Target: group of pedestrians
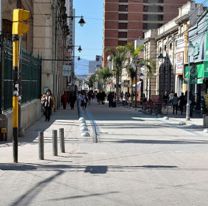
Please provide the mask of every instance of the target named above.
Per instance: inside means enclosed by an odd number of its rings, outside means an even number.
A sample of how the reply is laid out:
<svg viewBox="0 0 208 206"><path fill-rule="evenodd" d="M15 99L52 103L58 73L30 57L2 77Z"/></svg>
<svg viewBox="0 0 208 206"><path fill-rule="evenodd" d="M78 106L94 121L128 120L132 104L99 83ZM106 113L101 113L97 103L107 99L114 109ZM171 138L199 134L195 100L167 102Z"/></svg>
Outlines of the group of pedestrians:
<svg viewBox="0 0 208 206"><path fill-rule="evenodd" d="M105 104L106 93L103 91L99 91L96 95L97 100L98 104Z"/></svg>
<svg viewBox="0 0 208 206"><path fill-rule="evenodd" d="M51 115L55 110L55 98L52 94L51 90L49 88L41 97L41 104L43 113L45 117L45 121L50 121ZM70 105L71 111L72 109L73 111L76 100L76 93L74 92L67 92L65 91L61 97L61 106L62 104L64 111L66 108L68 103Z"/></svg>
<svg viewBox="0 0 208 206"><path fill-rule="evenodd" d="M67 104L69 104L72 111L74 108L74 107L76 100L76 93L74 92L67 92L65 91L61 97L61 103L63 107L64 111L66 108Z"/></svg>
<svg viewBox="0 0 208 206"><path fill-rule="evenodd" d="M172 92L168 94L166 91L163 96L163 102L165 106L171 105L172 107L172 111L173 115L177 115L178 114L178 110L180 110L180 114L183 115L183 113L186 109L187 99L187 91L186 94L182 93L181 94L180 96L177 96L177 93ZM194 102L194 98L192 94L190 93L189 97L190 109L190 116L194 115L193 114Z"/></svg>

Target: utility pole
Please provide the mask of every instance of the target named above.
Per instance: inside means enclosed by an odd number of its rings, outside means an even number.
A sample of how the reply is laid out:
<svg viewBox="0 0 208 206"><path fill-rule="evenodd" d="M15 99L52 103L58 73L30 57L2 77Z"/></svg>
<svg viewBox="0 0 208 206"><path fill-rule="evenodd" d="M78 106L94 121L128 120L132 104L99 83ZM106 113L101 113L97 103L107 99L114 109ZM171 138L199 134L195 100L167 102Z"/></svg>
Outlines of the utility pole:
<svg viewBox="0 0 208 206"><path fill-rule="evenodd" d="M20 9L14 9L13 12L12 36L13 46L13 88L12 109L12 115L13 135L13 160L16 164L18 161L18 132L19 126L18 122L19 116L19 90L20 84L19 79L19 71L20 51L20 44L19 40L20 40L22 35L28 32L29 28L29 26L24 22L28 20L30 16L30 12L26 10Z"/></svg>

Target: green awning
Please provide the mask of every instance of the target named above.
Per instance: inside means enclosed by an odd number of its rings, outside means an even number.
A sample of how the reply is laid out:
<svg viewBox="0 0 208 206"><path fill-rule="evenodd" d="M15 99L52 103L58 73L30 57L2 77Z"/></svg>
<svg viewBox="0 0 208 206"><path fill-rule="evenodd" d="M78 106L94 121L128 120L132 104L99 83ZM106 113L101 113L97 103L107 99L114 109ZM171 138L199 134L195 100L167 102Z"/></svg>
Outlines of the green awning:
<svg viewBox="0 0 208 206"><path fill-rule="evenodd" d="M184 77L185 79L189 79L190 77L190 83L192 84L196 84L196 80L197 80L197 84L202 84L204 78L208 78L208 62L203 62L205 63L197 64L196 63L195 67L191 66L185 66L184 73ZM192 69L190 73L190 68Z"/></svg>

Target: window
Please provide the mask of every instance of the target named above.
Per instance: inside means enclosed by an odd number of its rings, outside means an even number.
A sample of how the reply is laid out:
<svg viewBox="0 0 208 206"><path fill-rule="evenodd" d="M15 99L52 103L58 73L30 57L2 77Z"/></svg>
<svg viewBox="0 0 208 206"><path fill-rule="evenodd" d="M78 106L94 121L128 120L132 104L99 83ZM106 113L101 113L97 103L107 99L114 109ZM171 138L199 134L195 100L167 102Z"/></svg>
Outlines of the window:
<svg viewBox="0 0 208 206"><path fill-rule="evenodd" d="M118 38L127 38L127 32L119 32L118 34Z"/></svg>
<svg viewBox="0 0 208 206"><path fill-rule="evenodd" d="M163 6L145 6L147 5L143 6L143 11L146 12L163 12Z"/></svg>
<svg viewBox="0 0 208 206"><path fill-rule="evenodd" d="M119 14L119 18L117 19L122 20L126 20L127 22L128 18L128 14Z"/></svg>
<svg viewBox="0 0 208 206"><path fill-rule="evenodd" d="M143 0L143 3L164 3L164 0Z"/></svg>
<svg viewBox="0 0 208 206"><path fill-rule="evenodd" d="M119 23L118 25L118 29L128 29L128 23Z"/></svg>
<svg viewBox="0 0 208 206"><path fill-rule="evenodd" d="M128 5L119 5L119 11L123 11L128 12Z"/></svg>
<svg viewBox="0 0 208 206"><path fill-rule="evenodd" d="M127 41L123 41L119 40L118 43L119 46L123 46L127 45Z"/></svg>
<svg viewBox="0 0 208 206"><path fill-rule="evenodd" d="M162 24L154 23L145 23L144 22L143 27L144 30L155 29L159 28Z"/></svg>
<svg viewBox="0 0 208 206"><path fill-rule="evenodd" d="M144 14L143 16L143 20L148 21L163 21L163 15L158 15L154 14L156 15L152 14Z"/></svg>

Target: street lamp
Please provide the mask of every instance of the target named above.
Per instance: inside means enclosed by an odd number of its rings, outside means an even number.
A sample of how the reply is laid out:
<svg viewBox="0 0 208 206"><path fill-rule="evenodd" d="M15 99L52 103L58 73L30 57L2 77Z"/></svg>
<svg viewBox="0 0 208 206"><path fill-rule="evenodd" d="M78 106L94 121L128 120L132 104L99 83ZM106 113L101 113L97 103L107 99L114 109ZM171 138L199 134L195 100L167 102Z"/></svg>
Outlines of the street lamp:
<svg viewBox="0 0 208 206"><path fill-rule="evenodd" d="M186 78L187 82L187 97L186 112L186 120L189 121L190 119L190 83L191 71L190 58L192 56L194 47L192 43L193 42L189 42L188 49L188 67L189 69L188 78Z"/></svg>
<svg viewBox="0 0 208 206"><path fill-rule="evenodd" d="M68 48L69 49L76 47L78 47L78 50L77 48L78 52L81 52L82 50L81 46L71 45L69 45Z"/></svg>
<svg viewBox="0 0 208 206"><path fill-rule="evenodd" d="M74 18L80 18L79 22L77 22L81 25L79 26L84 26L85 22L86 23L83 17L84 16L67 16L68 19L69 17L72 21Z"/></svg>
<svg viewBox="0 0 208 206"><path fill-rule="evenodd" d="M137 58L133 59L133 66L134 66L136 71L135 72L135 108L137 108L137 96L138 98L137 91L138 93L137 88L138 74L138 66L142 66L143 65L141 61L144 59L142 58L135 57ZM144 75L140 72L140 77L141 75L141 74Z"/></svg>

